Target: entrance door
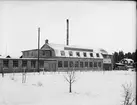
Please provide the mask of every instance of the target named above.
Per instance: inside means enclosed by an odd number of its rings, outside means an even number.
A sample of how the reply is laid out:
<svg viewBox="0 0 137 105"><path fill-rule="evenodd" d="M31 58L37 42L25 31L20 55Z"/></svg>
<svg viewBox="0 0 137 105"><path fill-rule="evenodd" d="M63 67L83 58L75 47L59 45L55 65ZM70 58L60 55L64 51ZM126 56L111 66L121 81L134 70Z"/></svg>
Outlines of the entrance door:
<svg viewBox="0 0 137 105"><path fill-rule="evenodd" d="M50 71L56 71L56 61L50 61Z"/></svg>
<svg viewBox="0 0 137 105"><path fill-rule="evenodd" d="M48 61L44 61L44 67L45 71L49 71L49 65Z"/></svg>
<svg viewBox="0 0 137 105"><path fill-rule="evenodd" d="M56 71L56 61L44 61L44 69L47 71Z"/></svg>

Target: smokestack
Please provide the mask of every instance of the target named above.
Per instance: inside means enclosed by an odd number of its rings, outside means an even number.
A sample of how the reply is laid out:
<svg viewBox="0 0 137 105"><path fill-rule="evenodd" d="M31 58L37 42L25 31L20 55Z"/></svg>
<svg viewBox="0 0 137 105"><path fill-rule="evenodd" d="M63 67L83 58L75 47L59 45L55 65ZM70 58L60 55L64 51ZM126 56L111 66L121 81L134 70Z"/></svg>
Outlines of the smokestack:
<svg viewBox="0 0 137 105"><path fill-rule="evenodd" d="M69 45L69 20L68 19L66 20L67 24L67 38L66 45Z"/></svg>
<svg viewBox="0 0 137 105"><path fill-rule="evenodd" d="M40 71L39 68L39 52L40 40L40 27L38 27L38 71L37 69L38 73Z"/></svg>

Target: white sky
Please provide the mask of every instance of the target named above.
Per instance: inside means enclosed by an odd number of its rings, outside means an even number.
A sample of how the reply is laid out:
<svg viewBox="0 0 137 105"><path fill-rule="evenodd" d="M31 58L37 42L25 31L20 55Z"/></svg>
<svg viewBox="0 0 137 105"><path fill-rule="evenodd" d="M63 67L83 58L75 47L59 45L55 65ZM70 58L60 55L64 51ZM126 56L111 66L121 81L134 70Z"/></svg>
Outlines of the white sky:
<svg viewBox="0 0 137 105"><path fill-rule="evenodd" d="M0 1L0 54L3 55L20 56L23 50L33 49L37 48L37 28L40 27L41 29L41 40L40 47L45 43L45 39L49 39L49 42L53 43L62 44L66 44L66 19L69 18L69 28L70 26L69 35L70 45L87 46L102 48L106 50L111 53L115 51L121 50L125 52L134 52L136 45L136 6L135 2L105 1L97 1L99 2L91 1L51 1L53 2L47 1L23 1L25 2L19 1Z"/></svg>

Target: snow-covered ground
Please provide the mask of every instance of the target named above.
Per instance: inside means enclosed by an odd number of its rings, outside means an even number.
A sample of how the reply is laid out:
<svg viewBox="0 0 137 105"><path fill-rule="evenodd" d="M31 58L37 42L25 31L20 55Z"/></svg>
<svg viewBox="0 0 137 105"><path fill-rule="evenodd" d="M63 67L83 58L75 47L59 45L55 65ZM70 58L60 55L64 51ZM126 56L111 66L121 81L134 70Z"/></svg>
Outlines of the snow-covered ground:
<svg viewBox="0 0 137 105"><path fill-rule="evenodd" d="M133 93L135 93L136 85L136 81L135 83L136 78L136 74L135 72L127 71L109 71L103 72L95 71L91 71L89 72L76 72L76 81L72 86L72 93L69 93L69 86L64 77L67 73L61 73L55 72L57 73L51 72L47 72L43 75L42 71L40 74L36 73L28 73L26 79L26 83L22 83L22 74L18 73L14 75L14 80L13 78L13 74L5 74L4 78L3 79L0 73L0 105L122 105L122 102L124 98L122 97L123 93L122 83L123 84L128 84L132 83L132 89Z"/></svg>

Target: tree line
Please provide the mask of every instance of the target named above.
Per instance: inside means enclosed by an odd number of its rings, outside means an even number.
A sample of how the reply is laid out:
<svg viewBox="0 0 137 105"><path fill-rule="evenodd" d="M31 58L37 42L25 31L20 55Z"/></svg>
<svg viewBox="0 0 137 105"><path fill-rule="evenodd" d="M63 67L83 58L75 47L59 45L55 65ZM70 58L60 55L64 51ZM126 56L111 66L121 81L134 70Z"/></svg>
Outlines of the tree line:
<svg viewBox="0 0 137 105"><path fill-rule="evenodd" d="M113 57L114 63L116 63L123 59L124 58L128 58L134 60L134 62L137 62L136 60L137 48L136 51L131 53L131 52L124 53L123 51L115 52L114 51Z"/></svg>

